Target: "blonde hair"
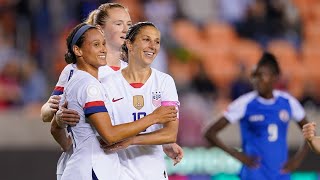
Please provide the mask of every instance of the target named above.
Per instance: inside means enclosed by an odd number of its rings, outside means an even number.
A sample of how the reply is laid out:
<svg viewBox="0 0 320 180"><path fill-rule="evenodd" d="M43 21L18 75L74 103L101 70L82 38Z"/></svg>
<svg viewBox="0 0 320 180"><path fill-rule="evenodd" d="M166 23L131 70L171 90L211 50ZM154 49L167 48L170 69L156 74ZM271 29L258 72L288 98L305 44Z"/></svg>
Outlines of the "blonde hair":
<svg viewBox="0 0 320 180"><path fill-rule="evenodd" d="M96 9L91 12L90 13L88 17L85 21L85 23L92 25L97 25L104 26L105 24L106 19L109 17L109 12L107 12L111 9L117 8L121 8L127 11L128 13L128 9L122 5L118 3L106 3L102 4Z"/></svg>
<svg viewBox="0 0 320 180"><path fill-rule="evenodd" d="M91 11L87 18L84 22L87 24L94 25L94 22L96 22L95 18L96 18L97 13L99 13L99 11L100 10L96 9L92 11Z"/></svg>

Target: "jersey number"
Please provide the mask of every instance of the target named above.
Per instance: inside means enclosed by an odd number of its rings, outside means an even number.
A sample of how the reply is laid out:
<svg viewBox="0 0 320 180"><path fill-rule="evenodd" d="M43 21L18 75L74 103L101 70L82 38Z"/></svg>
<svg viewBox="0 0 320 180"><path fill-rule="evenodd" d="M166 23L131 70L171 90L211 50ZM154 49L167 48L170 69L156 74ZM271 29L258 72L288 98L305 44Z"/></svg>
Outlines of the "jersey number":
<svg viewBox="0 0 320 180"><path fill-rule="evenodd" d="M140 119L146 116L146 112L140 112L136 113L137 112L133 113L132 112L133 118L134 122L135 121ZM147 131L145 130L143 131L141 132L143 132Z"/></svg>
<svg viewBox="0 0 320 180"><path fill-rule="evenodd" d="M277 140L278 138L278 126L275 124L269 124L268 127L268 135L269 133L268 140L271 142L273 142Z"/></svg>
<svg viewBox="0 0 320 180"><path fill-rule="evenodd" d="M146 116L146 112L140 112L136 113L136 112L131 114L133 115L133 120L135 121L142 118Z"/></svg>

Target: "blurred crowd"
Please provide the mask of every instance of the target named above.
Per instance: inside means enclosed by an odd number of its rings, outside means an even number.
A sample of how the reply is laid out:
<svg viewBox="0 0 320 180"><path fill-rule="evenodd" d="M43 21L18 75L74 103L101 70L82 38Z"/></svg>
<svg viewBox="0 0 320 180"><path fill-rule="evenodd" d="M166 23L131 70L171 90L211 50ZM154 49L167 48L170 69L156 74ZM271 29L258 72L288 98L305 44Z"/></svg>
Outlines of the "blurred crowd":
<svg viewBox="0 0 320 180"><path fill-rule="evenodd" d="M317 49L320 44L320 1L316 0L171 0L118 0L112 1L80 0L0 0L0 112L15 109L23 109L39 114L40 107L48 99L65 64L64 55L66 49L65 40L71 26L84 20L90 11L98 7L100 3L111 2L118 2L128 7L133 21L150 21L156 24L162 33L162 50L156 59L153 66L158 69L172 75L176 83L181 103L180 121L180 129L188 128L188 133L179 133L179 143L190 147L206 145L205 141L200 136L203 126L213 120L226 106L230 101L251 90L250 79L250 71L264 50L272 51L279 60L282 70L282 77L277 85L279 89L287 90L301 101L310 115L317 116L320 105L320 95L316 92L320 87L320 73L317 68L320 67L320 53Z"/></svg>

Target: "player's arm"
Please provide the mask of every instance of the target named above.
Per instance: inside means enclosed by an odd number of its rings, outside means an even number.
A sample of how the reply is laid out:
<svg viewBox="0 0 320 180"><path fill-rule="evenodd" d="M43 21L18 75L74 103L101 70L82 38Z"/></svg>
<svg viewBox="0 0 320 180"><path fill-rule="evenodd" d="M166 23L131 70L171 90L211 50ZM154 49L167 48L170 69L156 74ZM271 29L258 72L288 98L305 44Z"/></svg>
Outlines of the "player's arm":
<svg viewBox="0 0 320 180"><path fill-rule="evenodd" d="M67 135L64 127L68 126L66 125L74 126L79 122L80 118L77 111L71 109L67 109L67 102L64 102L61 106L57 112L54 116L54 119L52 120L51 129L51 133L54 138L59 145L60 145L64 152L65 151L69 149L67 148L70 148L72 143L71 139L68 135L67 139L65 138Z"/></svg>
<svg viewBox="0 0 320 180"><path fill-rule="evenodd" d="M204 136L209 142L212 146L216 146L220 148L231 155L233 155L237 154L237 150L230 148L224 144L220 138L218 137L218 133L222 130L227 126L230 124L228 120L224 117L221 117L220 119L206 130Z"/></svg>
<svg viewBox="0 0 320 180"><path fill-rule="evenodd" d="M123 140L130 137L134 136L143 131L153 124L163 124L171 121L176 122L177 120L176 115L177 117L177 111L174 106L162 106L157 108L154 112L136 121L113 126L111 123L111 120L108 113L104 112L98 113L93 114L89 116L90 121L97 131L103 140L109 145Z"/></svg>
<svg viewBox="0 0 320 180"><path fill-rule="evenodd" d="M212 146L216 146L223 150L229 154L243 163L250 167L257 167L259 166L257 157L249 157L243 153L233 148L231 148L224 144L222 140L218 137L218 133L230 124L228 120L223 116L224 117L219 118L214 124L207 128L204 134L204 136Z"/></svg>
<svg viewBox="0 0 320 180"><path fill-rule="evenodd" d="M304 142L300 147L296 153L286 162L282 168L282 171L285 172L291 172L297 168L301 163L303 159L306 155L308 151L308 146L307 142ZM298 120L300 121L296 121L300 129L303 129L303 126L307 124L309 124L308 123L304 109L297 99L291 96L288 96L291 109L292 109L292 119Z"/></svg>
<svg viewBox="0 0 320 180"><path fill-rule="evenodd" d="M132 145L159 145L171 143L175 143L177 138L178 129L179 121L171 121L163 125L163 128L160 129L149 133L140 134L132 138Z"/></svg>
<svg viewBox="0 0 320 180"><path fill-rule="evenodd" d="M56 118L54 118L51 122L51 128L50 130L52 135L56 141L61 147L63 151L67 151L71 146L72 145L72 141L70 137L68 136L67 135L64 127L66 126L63 124L59 124Z"/></svg>
<svg viewBox="0 0 320 180"><path fill-rule="evenodd" d="M138 135L124 140L115 144L111 145L111 146L102 142L100 142L102 146L102 148L108 151L110 151L115 152L119 150L124 149L131 145L161 145L162 143L164 153L173 160L174 165L175 165L180 162L184 155L183 149L177 144L175 143L177 134L178 130L178 122L176 121L170 121L170 122L165 124L165 127L159 130L153 132L141 134Z"/></svg>
<svg viewBox="0 0 320 180"><path fill-rule="evenodd" d="M60 95L63 94L64 88L64 86L68 81L71 77L74 71L74 70L73 66L69 64L63 69L59 77L59 79L52 93L52 94L46 103L41 107L41 111L40 116L44 123L45 122L51 122L55 114L59 109L59 104L61 99Z"/></svg>
<svg viewBox="0 0 320 180"><path fill-rule="evenodd" d="M43 122L51 122L53 118L55 113L57 112L59 108L59 104L61 97L57 95L52 95L48 100L41 108L41 112L40 116Z"/></svg>
<svg viewBox="0 0 320 180"><path fill-rule="evenodd" d="M312 122L308 123L303 126L303 130L302 130L304 138L305 138L308 143L308 144L312 151L313 151L318 154L320 154L320 137L318 136L316 136L316 124L315 122Z"/></svg>
<svg viewBox="0 0 320 180"><path fill-rule="evenodd" d="M291 172L297 168L298 168L304 158L308 152L308 143L305 141L299 148L297 152L295 153L293 157L290 158L284 165L282 169L282 171L287 173L290 172ZM298 121L298 125L301 130L303 130L303 126L309 123L308 122L306 119L307 118L303 118L299 123Z"/></svg>

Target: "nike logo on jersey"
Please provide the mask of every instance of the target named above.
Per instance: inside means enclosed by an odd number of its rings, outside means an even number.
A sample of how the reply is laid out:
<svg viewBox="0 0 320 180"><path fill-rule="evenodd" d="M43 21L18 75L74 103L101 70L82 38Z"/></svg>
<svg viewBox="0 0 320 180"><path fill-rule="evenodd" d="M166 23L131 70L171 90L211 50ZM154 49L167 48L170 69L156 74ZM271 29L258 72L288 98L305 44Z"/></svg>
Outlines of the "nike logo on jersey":
<svg viewBox="0 0 320 180"><path fill-rule="evenodd" d="M113 97L112 102L116 102L123 99L123 96L122 98L114 99Z"/></svg>

